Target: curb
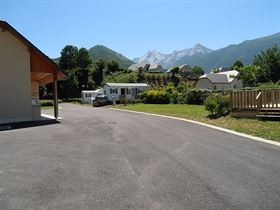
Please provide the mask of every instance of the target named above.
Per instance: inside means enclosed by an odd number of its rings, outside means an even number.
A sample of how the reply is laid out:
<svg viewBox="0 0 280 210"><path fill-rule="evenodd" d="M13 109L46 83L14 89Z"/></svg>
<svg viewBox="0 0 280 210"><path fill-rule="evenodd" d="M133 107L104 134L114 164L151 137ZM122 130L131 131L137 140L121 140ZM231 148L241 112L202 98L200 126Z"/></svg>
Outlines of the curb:
<svg viewBox="0 0 280 210"><path fill-rule="evenodd" d="M233 134L238 136L247 138L253 140L269 144L280 147L280 142L277 142L270 140L265 139L260 137L256 137L251 135L246 134L235 131L220 127L192 120L176 117L175 117L164 115L149 113L137 111L127 110L115 108L108 108L108 109L121 111L126 112L141 114L152 116L160 117L165 118L178 120L192 123L200 125L214 129L228 133Z"/></svg>

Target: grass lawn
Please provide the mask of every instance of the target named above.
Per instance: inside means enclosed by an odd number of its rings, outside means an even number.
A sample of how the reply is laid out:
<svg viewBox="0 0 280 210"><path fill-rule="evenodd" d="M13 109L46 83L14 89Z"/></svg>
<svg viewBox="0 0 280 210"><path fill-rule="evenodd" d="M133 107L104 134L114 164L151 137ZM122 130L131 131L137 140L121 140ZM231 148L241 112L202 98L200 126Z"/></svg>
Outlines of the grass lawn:
<svg viewBox="0 0 280 210"><path fill-rule="evenodd" d="M52 106L41 106L41 109L45 110L43 109L50 109L54 107Z"/></svg>
<svg viewBox="0 0 280 210"><path fill-rule="evenodd" d="M216 119L208 119L208 113L205 109L204 105L198 105L176 104L137 104L135 105L131 105L123 106L119 105L114 108L145 112L159 114L178 117L188 119L194 120L205 123L229 129L243 133L249 134L254 136L263 137L263 138L278 141L280 142L280 121L261 121L256 119L244 118L237 119L229 116L223 117Z"/></svg>

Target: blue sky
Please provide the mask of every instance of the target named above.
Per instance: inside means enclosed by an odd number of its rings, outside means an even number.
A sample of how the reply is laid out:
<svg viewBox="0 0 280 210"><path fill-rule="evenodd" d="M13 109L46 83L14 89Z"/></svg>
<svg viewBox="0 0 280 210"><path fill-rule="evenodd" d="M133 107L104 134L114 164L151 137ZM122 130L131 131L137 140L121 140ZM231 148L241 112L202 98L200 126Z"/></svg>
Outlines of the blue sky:
<svg viewBox="0 0 280 210"><path fill-rule="evenodd" d="M7 21L34 44L51 58L58 57L62 48L68 44L89 48L97 44L101 44L121 53L131 59L142 55L149 50L157 50L164 53L169 53L176 50L192 47L195 43L200 43L212 49L218 49L231 44L236 44L246 40L280 32L280 0L274 0L194 0L79 0L48 0L0 0L0 18Z"/></svg>

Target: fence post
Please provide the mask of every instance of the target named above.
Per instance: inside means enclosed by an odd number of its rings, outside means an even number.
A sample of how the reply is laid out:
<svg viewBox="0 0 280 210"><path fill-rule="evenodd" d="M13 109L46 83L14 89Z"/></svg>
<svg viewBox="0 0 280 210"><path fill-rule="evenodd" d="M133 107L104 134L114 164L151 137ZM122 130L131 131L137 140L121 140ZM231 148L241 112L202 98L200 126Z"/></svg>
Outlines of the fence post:
<svg viewBox="0 0 280 210"><path fill-rule="evenodd" d="M258 94L256 100L257 98L257 113L259 114L261 110L262 106L262 92L258 92L260 93Z"/></svg>
<svg viewBox="0 0 280 210"><path fill-rule="evenodd" d="M233 110L233 90L231 90L230 95L230 112L234 111Z"/></svg>

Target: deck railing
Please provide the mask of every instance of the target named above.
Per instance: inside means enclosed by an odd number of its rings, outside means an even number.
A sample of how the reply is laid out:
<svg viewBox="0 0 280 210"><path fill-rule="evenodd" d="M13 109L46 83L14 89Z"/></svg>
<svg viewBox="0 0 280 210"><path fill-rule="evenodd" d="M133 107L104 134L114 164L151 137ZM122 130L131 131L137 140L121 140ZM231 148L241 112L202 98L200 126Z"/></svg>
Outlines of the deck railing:
<svg viewBox="0 0 280 210"><path fill-rule="evenodd" d="M260 112L262 108L265 108L280 109L280 89L272 89L268 90L248 90L232 91L230 95L231 107L232 111L236 110L240 111L243 110Z"/></svg>

